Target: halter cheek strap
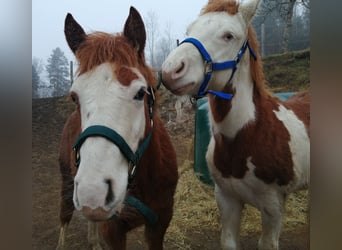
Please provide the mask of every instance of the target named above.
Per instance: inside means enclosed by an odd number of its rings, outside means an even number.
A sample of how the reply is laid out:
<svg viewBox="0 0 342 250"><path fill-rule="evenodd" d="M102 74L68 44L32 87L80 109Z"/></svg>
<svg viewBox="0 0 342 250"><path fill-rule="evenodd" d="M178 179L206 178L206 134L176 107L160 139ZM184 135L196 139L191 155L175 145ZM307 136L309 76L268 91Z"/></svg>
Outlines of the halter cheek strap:
<svg viewBox="0 0 342 250"><path fill-rule="evenodd" d="M216 71L228 69L232 69L231 75L227 83L229 83L233 77L237 69L237 65L240 61L246 50L248 48L250 53L255 60L257 59L256 54L250 46L248 40L245 41L234 60L227 61L223 62L213 62L210 55L200 41L195 38L188 38L183 41L179 44L186 43L191 43L197 48L201 55L204 61L204 80L201 85L198 92L197 96L195 96L196 99L200 98L204 96L208 93L212 94L224 99L229 100L231 99L233 95L229 93L227 93L211 90L206 90L211 77L213 71Z"/></svg>
<svg viewBox="0 0 342 250"><path fill-rule="evenodd" d="M73 146L75 154L75 163L77 167L79 166L81 158L80 159L79 151L82 145L88 137L102 137L107 139L117 146L128 161L132 167L128 179L128 184L127 189L129 189L136 174L136 167L149 144L152 136L153 128L153 107L155 98L152 86L150 88L148 100L148 108L151 127L149 132L140 145L135 153L132 150L125 140L117 132L110 128L102 125L97 125L91 126L85 129L78 137L76 141ZM150 223L155 225L158 221L158 215L138 199L132 196L128 195L125 200L125 203L131 206L136 208L146 219Z"/></svg>

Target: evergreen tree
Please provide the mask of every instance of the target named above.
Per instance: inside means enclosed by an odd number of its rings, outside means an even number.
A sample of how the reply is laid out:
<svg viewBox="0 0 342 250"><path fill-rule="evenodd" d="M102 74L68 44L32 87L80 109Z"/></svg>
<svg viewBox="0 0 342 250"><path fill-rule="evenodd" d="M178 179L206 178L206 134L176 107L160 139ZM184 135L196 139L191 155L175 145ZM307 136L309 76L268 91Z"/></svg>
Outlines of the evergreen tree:
<svg viewBox="0 0 342 250"><path fill-rule="evenodd" d="M68 65L68 61L63 52L60 48L56 47L58 48L54 49L51 55L48 59L48 63L46 67L50 84L53 88L53 92L52 95L55 96L59 96L66 95L70 87L70 80L68 79L69 75Z"/></svg>
<svg viewBox="0 0 342 250"><path fill-rule="evenodd" d="M35 66L32 63L32 98L39 98L40 79L40 78Z"/></svg>

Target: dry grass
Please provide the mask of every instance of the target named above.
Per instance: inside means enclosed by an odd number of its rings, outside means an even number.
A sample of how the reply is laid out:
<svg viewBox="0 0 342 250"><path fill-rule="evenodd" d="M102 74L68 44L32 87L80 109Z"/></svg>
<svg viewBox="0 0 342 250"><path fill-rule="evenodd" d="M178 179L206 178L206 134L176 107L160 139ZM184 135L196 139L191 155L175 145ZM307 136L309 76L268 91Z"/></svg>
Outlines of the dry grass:
<svg viewBox="0 0 342 250"><path fill-rule="evenodd" d="M192 161L186 160L179 170L180 176L176 192L173 219L170 225L166 236L166 240L172 240L179 249L190 249L190 247L185 243L190 241L187 236L191 231L202 228L211 228L215 230L219 229L218 211L213 193L213 188L202 183L198 180L194 174Z"/></svg>

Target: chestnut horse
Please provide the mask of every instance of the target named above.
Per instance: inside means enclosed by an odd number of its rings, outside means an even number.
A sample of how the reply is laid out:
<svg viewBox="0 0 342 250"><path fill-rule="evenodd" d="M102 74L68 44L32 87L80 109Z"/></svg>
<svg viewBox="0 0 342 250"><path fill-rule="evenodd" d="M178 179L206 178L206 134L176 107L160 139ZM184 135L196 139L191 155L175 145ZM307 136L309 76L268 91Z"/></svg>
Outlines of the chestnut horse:
<svg viewBox="0 0 342 250"><path fill-rule="evenodd" d="M61 230L58 248L63 248L65 230L71 219L75 207L90 221L94 222L88 233L95 248L99 248L95 223L100 221L103 236L110 249L126 249L126 233L132 229L144 224L147 243L151 250L163 249L163 239L173 213L173 198L178 178L177 162L174 148L158 114L155 105L154 87L158 84L155 75L145 62L144 51L146 36L144 24L138 11L131 7L123 32L113 35L101 32L86 34L83 29L69 13L65 20L65 33L68 44L79 62L78 75L70 90L70 96L76 105L76 109L67 120L62 135L59 158L62 181L60 212Z"/></svg>
<svg viewBox="0 0 342 250"><path fill-rule="evenodd" d="M298 93L285 102L272 95L266 86L256 36L250 24L260 0L249 0L240 4L232 0L210 0L199 16L187 29L188 38L169 54L162 66L162 79L165 86L173 93L179 95L189 95L199 98L207 95L209 99L209 116L211 131L211 137L206 156L210 173L215 183L215 196L220 213L222 226L221 243L223 249L240 249L239 234L242 211L245 203L252 205L261 212L262 222L262 233L258 243L258 249L278 249L285 200L289 193L307 187L309 183L310 155L310 137L309 133L310 117L310 96L308 92Z"/></svg>

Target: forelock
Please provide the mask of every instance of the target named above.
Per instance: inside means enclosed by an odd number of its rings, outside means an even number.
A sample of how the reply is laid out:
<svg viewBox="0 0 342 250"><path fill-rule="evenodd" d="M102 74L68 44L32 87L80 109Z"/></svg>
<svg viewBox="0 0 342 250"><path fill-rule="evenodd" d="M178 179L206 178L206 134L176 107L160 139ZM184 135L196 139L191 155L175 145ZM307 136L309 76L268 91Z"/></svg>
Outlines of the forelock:
<svg viewBox="0 0 342 250"><path fill-rule="evenodd" d="M218 0L214 1L209 1L209 3L202 9L201 14L201 15L212 12L226 12L231 15L235 15L238 11L239 4L234 0L227 0L229 1L221 0Z"/></svg>

